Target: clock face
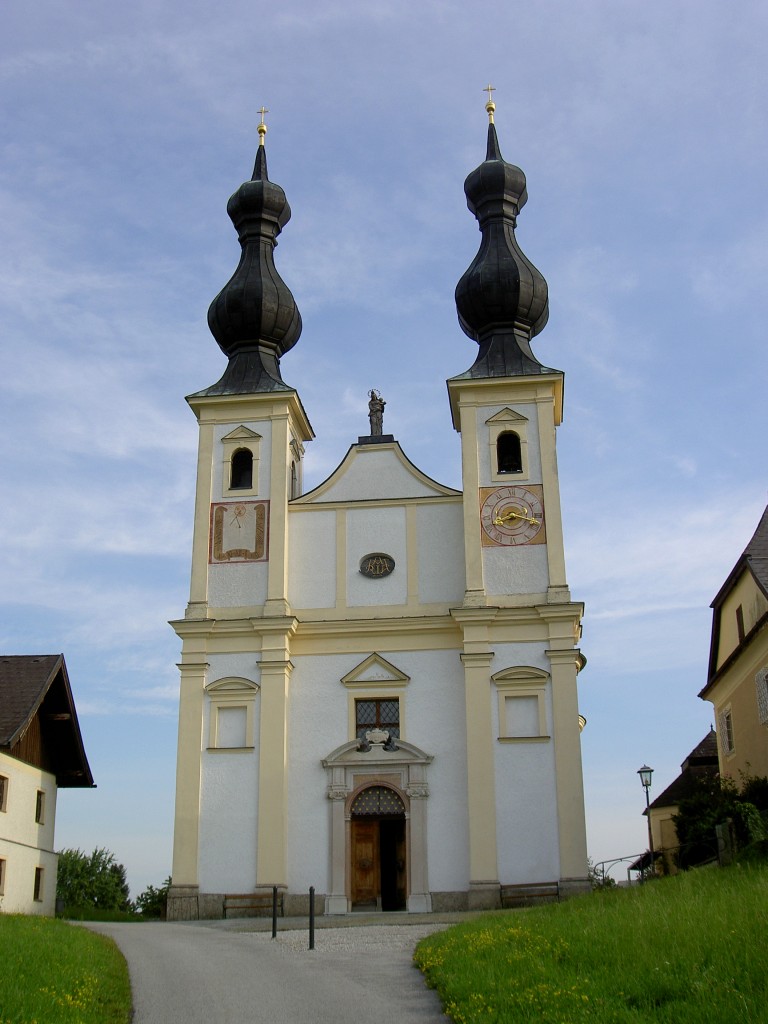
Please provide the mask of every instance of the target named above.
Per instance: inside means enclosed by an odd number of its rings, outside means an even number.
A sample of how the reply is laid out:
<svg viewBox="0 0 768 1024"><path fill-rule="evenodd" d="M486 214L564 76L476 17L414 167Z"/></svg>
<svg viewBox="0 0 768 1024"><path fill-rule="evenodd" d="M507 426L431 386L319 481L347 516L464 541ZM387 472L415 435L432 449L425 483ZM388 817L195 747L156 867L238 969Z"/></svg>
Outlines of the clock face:
<svg viewBox="0 0 768 1024"><path fill-rule="evenodd" d="M544 543L546 539L544 523L543 487L533 484L526 487L517 485L504 487L480 489L482 540L483 546L509 546Z"/></svg>

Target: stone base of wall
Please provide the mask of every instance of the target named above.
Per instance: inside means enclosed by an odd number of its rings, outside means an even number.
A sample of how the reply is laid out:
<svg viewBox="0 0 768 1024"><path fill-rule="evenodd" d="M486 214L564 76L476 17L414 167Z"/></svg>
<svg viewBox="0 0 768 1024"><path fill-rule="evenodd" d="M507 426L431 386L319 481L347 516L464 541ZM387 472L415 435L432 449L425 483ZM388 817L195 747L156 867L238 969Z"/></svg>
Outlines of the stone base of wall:
<svg viewBox="0 0 768 1024"><path fill-rule="evenodd" d="M302 894L296 893L286 893L284 897L284 913L286 917L300 916L305 917L309 917L310 900L309 893ZM325 912L326 894L315 893L314 900L314 911L316 916L323 916Z"/></svg>
<svg viewBox="0 0 768 1024"><path fill-rule="evenodd" d="M470 882L470 888L467 894L468 901L467 910L492 910L501 908L501 885L497 882Z"/></svg>
<svg viewBox="0 0 768 1024"><path fill-rule="evenodd" d="M198 886L181 886L171 886L168 893L166 919L172 921L199 920L198 899Z"/></svg>
<svg viewBox="0 0 768 1024"><path fill-rule="evenodd" d="M570 897L584 894L591 891L591 884L588 878L570 878L566 879L561 879L559 883L560 898L565 899Z"/></svg>
<svg viewBox="0 0 768 1024"><path fill-rule="evenodd" d="M468 910L468 893L464 891L449 892L435 892L431 893L432 911L438 913L460 912Z"/></svg>
<svg viewBox="0 0 768 1024"><path fill-rule="evenodd" d="M197 886L172 886L169 892L167 910L167 921L204 920L219 920L225 917L225 894L199 893ZM501 888L498 884L480 883L471 886L468 891L431 892L431 912L436 913L460 912L470 910L491 910L501 908ZM309 893L281 892L282 905L280 917L309 917ZM589 879L564 879L559 881L559 898L563 899L590 891ZM229 907L226 917L271 917L271 908L265 906L245 908ZM324 916L327 898L326 894L315 892L315 916Z"/></svg>

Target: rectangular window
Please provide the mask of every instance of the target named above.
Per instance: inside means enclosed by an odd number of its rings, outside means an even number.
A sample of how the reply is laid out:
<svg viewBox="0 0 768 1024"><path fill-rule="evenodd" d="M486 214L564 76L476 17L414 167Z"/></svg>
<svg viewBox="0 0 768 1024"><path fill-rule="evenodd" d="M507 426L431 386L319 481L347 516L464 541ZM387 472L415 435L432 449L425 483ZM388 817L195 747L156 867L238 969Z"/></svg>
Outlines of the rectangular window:
<svg viewBox="0 0 768 1024"><path fill-rule="evenodd" d="M44 824L45 814L45 792L38 789L36 799L35 822L40 824Z"/></svg>
<svg viewBox="0 0 768 1024"><path fill-rule="evenodd" d="M9 781L7 777L0 775L0 812L5 812L7 808L8 783Z"/></svg>
<svg viewBox="0 0 768 1024"><path fill-rule="evenodd" d="M43 883L44 869L41 867L35 867L34 888L33 900L41 903L43 899Z"/></svg>
<svg viewBox="0 0 768 1024"><path fill-rule="evenodd" d="M246 738L247 732L247 707L226 707L222 706L217 709L218 713L217 746L221 748L243 748L247 746Z"/></svg>
<svg viewBox="0 0 768 1024"><path fill-rule="evenodd" d="M512 738L537 737L541 735L541 731L538 695L505 695L505 703L506 737Z"/></svg>
<svg viewBox="0 0 768 1024"><path fill-rule="evenodd" d="M734 752L735 748L734 735L731 709L728 707L720 713L720 741L723 752L728 755Z"/></svg>
<svg viewBox="0 0 768 1024"><path fill-rule="evenodd" d="M376 729L386 730L394 739L400 736L399 698L386 698L384 699L355 699L356 727L356 735L358 739L363 739L366 732Z"/></svg>
<svg viewBox="0 0 768 1024"><path fill-rule="evenodd" d="M739 642L743 641L745 637L744 619L743 614L743 609L740 604L736 609L737 634Z"/></svg>
<svg viewBox="0 0 768 1024"><path fill-rule="evenodd" d="M0 897L4 894L5 885L6 867L6 863L5 859L0 858Z"/></svg>

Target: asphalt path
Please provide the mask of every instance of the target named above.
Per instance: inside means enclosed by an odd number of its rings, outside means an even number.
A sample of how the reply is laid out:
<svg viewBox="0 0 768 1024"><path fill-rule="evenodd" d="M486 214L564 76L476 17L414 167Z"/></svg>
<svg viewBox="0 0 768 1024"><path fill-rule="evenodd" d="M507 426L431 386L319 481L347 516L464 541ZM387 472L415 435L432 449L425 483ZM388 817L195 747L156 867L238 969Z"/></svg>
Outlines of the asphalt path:
<svg viewBox="0 0 768 1024"><path fill-rule="evenodd" d="M357 1024L366 1019L396 1020L400 1024L446 1024L437 995L425 986L422 975L412 964L412 951L419 938L432 928L378 926L317 930L315 950L308 950L307 932L280 932L275 942L264 932L238 931L180 923L101 923L88 926L114 939L128 962L134 1003L133 1024L321 1024Z"/></svg>

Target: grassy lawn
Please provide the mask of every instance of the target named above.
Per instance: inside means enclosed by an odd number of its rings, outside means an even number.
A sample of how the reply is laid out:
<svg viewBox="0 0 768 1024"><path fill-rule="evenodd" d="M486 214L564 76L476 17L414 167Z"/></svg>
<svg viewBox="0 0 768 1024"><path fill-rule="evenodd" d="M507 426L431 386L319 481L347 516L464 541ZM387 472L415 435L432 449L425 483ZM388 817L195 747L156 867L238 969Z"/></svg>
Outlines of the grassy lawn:
<svg viewBox="0 0 768 1024"><path fill-rule="evenodd" d="M556 905L492 914L427 938L417 946L414 959L442 999L447 1015L457 1024L499 1024L599 1022L603 1024L638 1024L664 1022L679 1024L754 1024L768 1022L768 865L704 869L630 889L602 891Z"/></svg>
<svg viewBox="0 0 768 1024"><path fill-rule="evenodd" d="M127 1024L131 1014L131 995L127 968L124 958L112 941L85 929L48 918L0 914L0 1024Z"/></svg>

